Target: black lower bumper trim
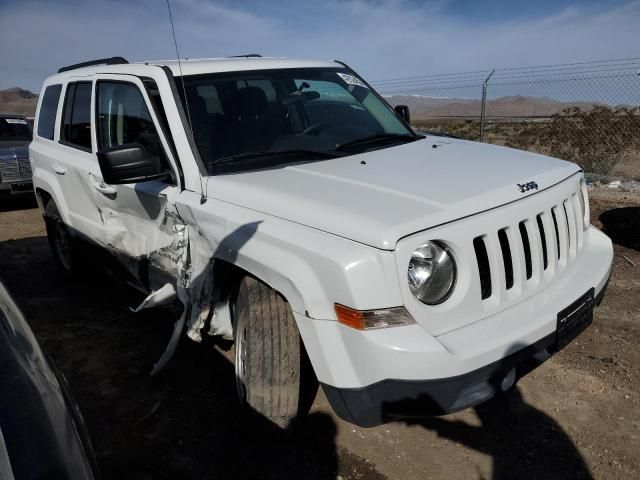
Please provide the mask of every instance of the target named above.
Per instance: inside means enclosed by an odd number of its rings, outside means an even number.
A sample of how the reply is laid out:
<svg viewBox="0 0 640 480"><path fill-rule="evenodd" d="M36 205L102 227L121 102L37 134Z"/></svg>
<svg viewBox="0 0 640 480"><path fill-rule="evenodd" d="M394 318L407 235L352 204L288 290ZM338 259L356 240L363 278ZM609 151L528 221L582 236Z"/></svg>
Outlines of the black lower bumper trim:
<svg viewBox="0 0 640 480"><path fill-rule="evenodd" d="M453 377L431 380L386 380L361 388L338 388L322 383L323 390L336 414L345 420L363 427L376 426L398 418L422 417L452 413L472 406L489 399L502 389L502 382L515 371L514 382L544 362L554 351L556 336L555 332L534 343L500 360L468 373Z"/></svg>
<svg viewBox="0 0 640 480"><path fill-rule="evenodd" d="M600 291L596 296L594 302L596 306L600 306L602 302L609 285L611 276L611 272L603 287Z"/></svg>

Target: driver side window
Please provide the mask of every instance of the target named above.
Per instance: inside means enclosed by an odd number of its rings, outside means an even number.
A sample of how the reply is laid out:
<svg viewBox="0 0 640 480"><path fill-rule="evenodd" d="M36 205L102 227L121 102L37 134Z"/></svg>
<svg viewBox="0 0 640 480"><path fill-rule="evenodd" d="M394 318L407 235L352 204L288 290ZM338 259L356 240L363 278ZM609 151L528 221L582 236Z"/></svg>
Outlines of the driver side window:
<svg viewBox="0 0 640 480"><path fill-rule="evenodd" d="M99 150L126 144L138 144L143 146L149 156L158 158L161 164L168 169L169 164L159 136L143 96L137 86L129 83L108 81L99 81L97 85L97 133Z"/></svg>

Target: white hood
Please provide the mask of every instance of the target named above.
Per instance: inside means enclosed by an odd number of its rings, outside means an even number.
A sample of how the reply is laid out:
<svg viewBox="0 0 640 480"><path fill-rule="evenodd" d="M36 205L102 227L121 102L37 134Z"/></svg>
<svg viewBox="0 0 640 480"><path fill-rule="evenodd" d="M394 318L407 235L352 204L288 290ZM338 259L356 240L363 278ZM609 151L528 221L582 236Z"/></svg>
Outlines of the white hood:
<svg viewBox="0 0 640 480"><path fill-rule="evenodd" d="M505 204L535 194L535 189L522 194L516 185L535 181L542 191L579 171L578 165L537 154L486 144L430 136L419 141L351 156L262 171L215 176L208 179L209 196L337 235L381 249L393 250L399 239L410 234Z"/></svg>

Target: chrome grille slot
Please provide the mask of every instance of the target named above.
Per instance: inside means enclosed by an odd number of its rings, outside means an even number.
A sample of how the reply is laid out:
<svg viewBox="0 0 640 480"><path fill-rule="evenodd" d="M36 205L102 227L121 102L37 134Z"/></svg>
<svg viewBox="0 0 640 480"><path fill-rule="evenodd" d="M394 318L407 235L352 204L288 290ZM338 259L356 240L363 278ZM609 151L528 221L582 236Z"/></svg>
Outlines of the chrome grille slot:
<svg viewBox="0 0 640 480"><path fill-rule="evenodd" d="M560 237L558 223L556 213L556 209L555 207L551 209L551 213L553 221L555 233L556 247L557 259L559 262L561 254L560 243Z"/></svg>
<svg viewBox="0 0 640 480"><path fill-rule="evenodd" d="M514 284L514 278L513 263L511 251L508 238L507 236L506 229L500 229L498 232L498 237L500 245L503 260L505 276L505 286L507 290L512 288Z"/></svg>
<svg viewBox="0 0 640 480"><path fill-rule="evenodd" d="M529 279L532 277L532 271L533 273L532 265L531 246L526 226L524 221L519 222L519 230L525 257L526 278Z"/></svg>
<svg viewBox="0 0 640 480"><path fill-rule="evenodd" d="M570 200L565 200L563 203L563 208L565 212L566 219L568 227L569 258L572 259L576 256L577 234L576 221L575 216Z"/></svg>
<svg viewBox="0 0 640 480"><path fill-rule="evenodd" d="M488 298L491 296L492 290L490 264L484 239L481 235L473 240L473 244L476 256L481 289L481 297L483 300Z"/></svg>
<svg viewBox="0 0 640 480"><path fill-rule="evenodd" d="M578 194L572 194L571 200L575 214L576 222L577 240L577 244L576 246L578 251L582 248L584 237L584 217L582 211L580 198L581 200L582 196L578 197Z"/></svg>
<svg viewBox="0 0 640 480"><path fill-rule="evenodd" d="M565 214L563 204L561 204L552 208L557 222L558 230L558 240L560 253L558 262L561 268L565 266L568 260L569 242L569 235L567 222L567 218Z"/></svg>
<svg viewBox="0 0 640 480"><path fill-rule="evenodd" d="M539 234L541 239L543 260L543 270L548 270L548 260L547 241L544 226L542 219L542 214L538 214L536 217L538 229Z"/></svg>

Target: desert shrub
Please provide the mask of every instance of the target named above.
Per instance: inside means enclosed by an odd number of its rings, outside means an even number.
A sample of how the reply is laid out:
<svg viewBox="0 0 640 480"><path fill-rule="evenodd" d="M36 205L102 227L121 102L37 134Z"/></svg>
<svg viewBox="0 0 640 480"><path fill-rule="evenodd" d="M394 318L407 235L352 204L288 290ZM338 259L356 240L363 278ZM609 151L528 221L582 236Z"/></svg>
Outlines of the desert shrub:
<svg viewBox="0 0 640 480"><path fill-rule="evenodd" d="M595 105L592 109L584 110L578 107L568 108L552 116L551 121L543 123L531 123L508 137L506 145L511 147L535 151L578 163L585 171L606 174L621 160L626 157L640 155L640 109L625 107L615 108Z"/></svg>
<svg viewBox="0 0 640 480"><path fill-rule="evenodd" d="M455 120L439 119L437 120L418 120L412 122L412 126L417 129L427 130L452 134L459 137L469 140L479 140L479 122L472 120Z"/></svg>

